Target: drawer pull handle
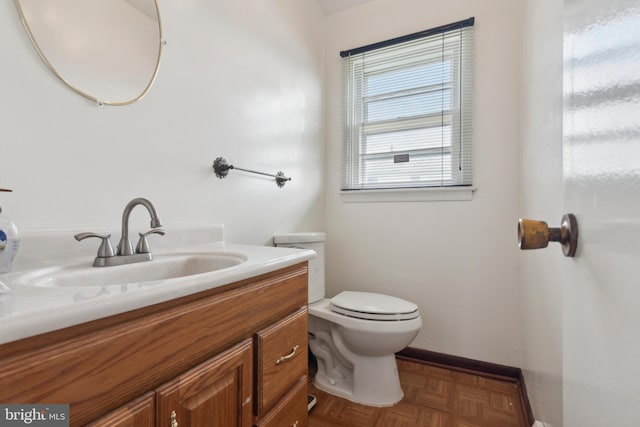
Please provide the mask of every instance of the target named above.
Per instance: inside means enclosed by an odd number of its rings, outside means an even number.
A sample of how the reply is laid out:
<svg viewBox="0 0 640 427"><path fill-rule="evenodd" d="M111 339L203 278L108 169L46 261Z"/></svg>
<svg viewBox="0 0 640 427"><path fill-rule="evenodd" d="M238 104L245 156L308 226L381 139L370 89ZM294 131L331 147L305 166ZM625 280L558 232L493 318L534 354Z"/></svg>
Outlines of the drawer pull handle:
<svg viewBox="0 0 640 427"><path fill-rule="evenodd" d="M177 416L175 411L172 411L170 415L170 427L178 427L178 423L176 419Z"/></svg>
<svg viewBox="0 0 640 427"><path fill-rule="evenodd" d="M291 353L285 356L279 357L275 362L276 365L289 360L293 358L296 354L299 347L299 345L295 345L292 350Z"/></svg>

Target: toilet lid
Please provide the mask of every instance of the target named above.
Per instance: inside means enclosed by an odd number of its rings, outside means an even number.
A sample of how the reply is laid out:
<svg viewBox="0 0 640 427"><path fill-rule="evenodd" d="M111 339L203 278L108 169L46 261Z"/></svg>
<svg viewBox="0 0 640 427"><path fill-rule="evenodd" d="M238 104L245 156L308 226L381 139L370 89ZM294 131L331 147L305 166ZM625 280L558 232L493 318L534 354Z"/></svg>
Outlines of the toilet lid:
<svg viewBox="0 0 640 427"><path fill-rule="evenodd" d="M418 318L419 314L417 305L411 302L387 295L365 292L344 291L330 299L330 307L333 312L356 318L371 320L408 320Z"/></svg>

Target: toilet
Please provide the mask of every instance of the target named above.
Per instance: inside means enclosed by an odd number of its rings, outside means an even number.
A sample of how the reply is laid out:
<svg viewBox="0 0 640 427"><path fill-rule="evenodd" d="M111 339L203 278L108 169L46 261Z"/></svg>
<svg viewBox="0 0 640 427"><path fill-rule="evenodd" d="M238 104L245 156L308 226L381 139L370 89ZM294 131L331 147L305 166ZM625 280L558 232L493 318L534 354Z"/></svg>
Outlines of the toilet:
<svg viewBox="0 0 640 427"><path fill-rule="evenodd" d="M325 233L291 233L274 236L274 245L282 247L295 247L315 250L317 257L309 261L309 346L318 363L318 368L314 381L315 386L319 389L355 402L372 406L390 406L400 401L403 396L394 354L409 345L421 328L422 321L416 304L392 296L367 292L344 291L331 298L325 298L324 253Z"/></svg>

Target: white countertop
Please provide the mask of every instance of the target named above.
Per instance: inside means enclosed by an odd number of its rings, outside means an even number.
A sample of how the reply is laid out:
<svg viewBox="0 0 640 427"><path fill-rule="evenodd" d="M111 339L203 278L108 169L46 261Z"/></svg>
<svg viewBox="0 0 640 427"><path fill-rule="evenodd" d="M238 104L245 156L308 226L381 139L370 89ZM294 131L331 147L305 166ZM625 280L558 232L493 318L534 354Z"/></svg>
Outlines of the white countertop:
<svg viewBox="0 0 640 427"><path fill-rule="evenodd" d="M213 253L218 254L238 254L247 260L235 266L196 275L155 281L151 284L145 283L132 283L103 286L59 287L29 286L24 284L22 278L35 269L23 268L8 274L0 275L0 279L11 291L0 295L0 344L98 319L174 299L184 296L249 278L303 262L315 257L315 252L311 250L262 246L229 244L222 242L188 244L183 244L171 252L188 253L195 252L199 254ZM84 258L79 261L89 266L94 258ZM158 249L158 257L169 251ZM116 269L119 267L91 267L105 269ZM55 265L50 262L44 265Z"/></svg>

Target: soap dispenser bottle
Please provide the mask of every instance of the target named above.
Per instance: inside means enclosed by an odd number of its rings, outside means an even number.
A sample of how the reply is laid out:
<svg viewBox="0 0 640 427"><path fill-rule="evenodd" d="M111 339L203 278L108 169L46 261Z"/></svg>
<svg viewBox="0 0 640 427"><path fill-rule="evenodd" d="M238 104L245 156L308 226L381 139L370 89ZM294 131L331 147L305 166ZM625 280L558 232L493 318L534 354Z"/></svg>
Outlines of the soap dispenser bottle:
<svg viewBox="0 0 640 427"><path fill-rule="evenodd" d="M19 247L20 241L18 230L15 224L6 216L2 214L2 210L0 206L0 274L7 273L11 271L13 261L17 253ZM13 190L1 189L0 187L0 191L5 192L9 192Z"/></svg>

